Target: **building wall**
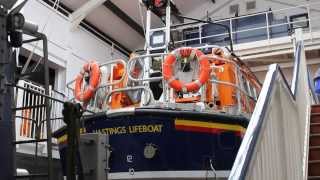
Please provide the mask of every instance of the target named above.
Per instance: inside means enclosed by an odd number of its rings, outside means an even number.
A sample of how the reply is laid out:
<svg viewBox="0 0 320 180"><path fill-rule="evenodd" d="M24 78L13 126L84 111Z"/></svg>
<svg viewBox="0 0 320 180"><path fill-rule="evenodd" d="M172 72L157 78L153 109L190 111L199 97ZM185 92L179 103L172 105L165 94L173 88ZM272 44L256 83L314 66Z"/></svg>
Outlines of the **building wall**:
<svg viewBox="0 0 320 180"><path fill-rule="evenodd" d="M213 20L217 20L234 17L234 14L230 14L229 7L238 3L239 7L239 16L266 11L270 9L274 11L272 16L277 19L283 18L284 16L289 17L289 16L308 12L306 11L308 10L304 7L295 8L299 6L311 4L310 9L310 13L313 31L320 29L318 28L314 28L319 26L318 18L320 14L320 4L319 0L215 0L216 3L212 3L212 1L206 1L193 10L189 12L186 16L203 19L207 19L207 15ZM316 71L320 66L320 56L316 59L312 59L312 63L308 66L311 68L311 72L312 78ZM289 83L291 84L292 77L293 73L293 67L284 66L282 70ZM242 55L243 49L247 48L253 50L259 46L259 42L251 42L249 47L245 47L241 44L238 46L241 47L236 53ZM265 76L267 72L267 67L263 64L264 70L260 70L254 72L260 81L263 83ZM246 3L252 1L256 1L256 9L248 11L246 9ZM273 53L277 51L277 48L271 44L268 48L273 49ZM276 59L273 61L276 63L282 63ZM236 51L239 47L235 44ZM291 58L286 61L293 61ZM310 46L314 49L316 46ZM257 58L260 54L256 54ZM281 9L283 11L276 11ZM280 61L284 61L283 59ZM243 60L246 61L246 59Z"/></svg>
<svg viewBox="0 0 320 180"><path fill-rule="evenodd" d="M254 13L266 11L270 8L274 10L299 6L304 4L315 3L319 1L317 0L216 0L216 3L212 3L212 1L207 1L202 4L196 8L192 11L190 11L187 15L191 17L195 17L204 19L207 17L207 13L213 20L217 20L225 18L234 17L234 14L230 14L229 7L232 5L239 4L239 16ZM246 8L246 2L250 2L251 1L255 1L256 3L256 8L252 10L247 11ZM320 8L320 4L318 7L315 7L315 10L318 10ZM296 9L291 13L298 13ZM303 11L303 9L300 10Z"/></svg>
<svg viewBox="0 0 320 180"><path fill-rule="evenodd" d="M283 73L286 78L288 83L291 84L293 73L293 67L283 67L281 68ZM314 64L309 64L308 66L310 69L311 77L314 78L316 73L317 69L320 68L320 56L318 59L318 63ZM263 83L267 72L267 70L262 70L264 71L260 71L254 72L257 77L260 81L262 83Z"/></svg>
<svg viewBox="0 0 320 180"><path fill-rule="evenodd" d="M40 0L32 0L27 3L23 10L26 20L30 20L34 23L39 25L39 31L42 32L48 36L49 57L50 63L57 71L56 84L57 90L64 91L66 83L72 80L81 69L82 65L90 60L96 60L100 62L105 62L114 58L119 58L126 59L128 58L117 50L112 51L113 48L108 44L99 39L89 32L80 27L75 30L71 31L71 24L68 20L68 18L56 11L51 7L47 5ZM22 46L30 51L36 50L34 52L42 57L42 47L41 43L33 43ZM113 56L111 56L111 52L113 52Z"/></svg>

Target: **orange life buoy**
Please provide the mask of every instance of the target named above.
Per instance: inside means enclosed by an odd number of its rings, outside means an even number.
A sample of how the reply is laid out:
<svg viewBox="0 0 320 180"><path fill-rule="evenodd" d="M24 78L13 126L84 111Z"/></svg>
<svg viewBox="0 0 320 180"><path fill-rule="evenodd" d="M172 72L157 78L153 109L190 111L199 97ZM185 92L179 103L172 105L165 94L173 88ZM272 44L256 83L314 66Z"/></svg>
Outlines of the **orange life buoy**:
<svg viewBox="0 0 320 180"><path fill-rule="evenodd" d="M187 47L183 47L175 50L165 58L163 65L163 75L164 79L168 82L169 86L177 91L182 92L195 92L199 90L201 86L207 82L209 80L211 71L210 64L209 60L207 58L203 57L204 53L199 50L194 48ZM177 59L187 58L191 57L192 59L195 55L197 57L200 69L199 78L196 80L189 83L184 83L175 78L173 73L174 63L175 65Z"/></svg>
<svg viewBox="0 0 320 180"><path fill-rule="evenodd" d="M100 78L101 74L100 72L100 68L96 61L92 61L90 62L85 64L83 67L82 71L78 74L76 78L74 94L76 99L83 102L88 102L93 96L100 82ZM84 75L86 72L89 73L90 78L88 86L86 88L82 88L82 86Z"/></svg>

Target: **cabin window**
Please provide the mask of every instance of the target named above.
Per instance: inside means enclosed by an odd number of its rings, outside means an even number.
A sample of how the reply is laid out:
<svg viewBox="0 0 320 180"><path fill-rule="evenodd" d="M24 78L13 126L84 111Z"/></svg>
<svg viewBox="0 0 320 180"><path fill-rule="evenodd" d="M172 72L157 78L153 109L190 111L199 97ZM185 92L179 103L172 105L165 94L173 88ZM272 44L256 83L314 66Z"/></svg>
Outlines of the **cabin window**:
<svg viewBox="0 0 320 180"><path fill-rule="evenodd" d="M246 3L246 9L247 11L254 10L256 7L256 1L249 1L247 2Z"/></svg>
<svg viewBox="0 0 320 180"><path fill-rule="evenodd" d="M27 79L33 82L42 86L46 85L45 84L43 66L42 60L40 64L38 64L38 59L31 59L29 66L25 73L29 74L29 75L25 77ZM49 85L53 87L51 88L54 88L55 82L56 70L52 68L49 68ZM17 69L17 71L20 75L22 69L26 63L28 58L27 57L23 55L19 55L19 60L18 64L20 68ZM35 72L32 72L33 71Z"/></svg>
<svg viewBox="0 0 320 180"><path fill-rule="evenodd" d="M229 13L233 15L240 13L239 12L239 4L233 4L235 5L231 5L229 8Z"/></svg>
<svg viewBox="0 0 320 180"><path fill-rule="evenodd" d="M185 45L188 46L198 44L200 43L200 40L196 38L199 38L200 36L199 32L199 28L197 27L193 27L195 28L190 28L183 30L183 39L185 40L189 40L187 41L186 41Z"/></svg>

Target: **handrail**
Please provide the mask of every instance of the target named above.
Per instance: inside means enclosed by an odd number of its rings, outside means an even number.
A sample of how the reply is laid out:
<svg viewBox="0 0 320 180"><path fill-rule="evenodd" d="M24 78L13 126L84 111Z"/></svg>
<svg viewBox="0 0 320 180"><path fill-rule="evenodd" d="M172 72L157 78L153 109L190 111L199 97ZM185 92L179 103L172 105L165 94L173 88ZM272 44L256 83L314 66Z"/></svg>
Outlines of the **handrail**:
<svg viewBox="0 0 320 180"><path fill-rule="evenodd" d="M291 176L289 179L306 179L305 175L306 165L307 151L305 147L308 140L308 131L310 107L309 96L305 88L310 88L307 84L306 67L305 59L300 58L305 55L301 53L304 44L299 40L296 44L295 65L295 70L293 79L293 83L290 89L286 80L279 66L275 64L271 65L268 72L260 95L258 101L239 150L229 178L231 180L248 179L249 173L258 174L263 179L268 179L263 175L262 171L272 173L273 179L286 179L286 177ZM292 122L295 118L298 122L294 121L294 126L299 133L295 134L299 137L290 144L289 148L294 148L287 152L284 151L289 147L285 145L283 150L286 154L281 155L270 152L273 156L285 156L283 160L278 161L285 161L286 165L280 164L280 166L287 169L272 170L272 167L267 166L268 162L264 162L264 166L259 165L262 169L257 173L259 167L253 168L253 163L263 158L266 160L268 154L264 154L262 149L258 157L258 148L263 148L259 140L263 137L264 139L272 137L266 135L262 136L262 133L266 131L268 121L269 122L276 117L269 114L270 103L275 100L273 99L276 88L282 88L281 94L291 100L283 103L288 103L297 109L291 110L299 117L292 117ZM279 119L273 120L285 124L286 118L282 115ZM282 131L283 135L280 135L284 138L290 130L286 130L285 128L290 128L285 126ZM278 148L276 142L272 142L269 149ZM277 162L272 162L274 167L278 166ZM276 128L272 134L276 134L278 128ZM294 159L286 161L286 157ZM275 97L279 101L281 102L285 100L279 100L279 97ZM294 165L289 165L288 161L292 162ZM282 82L285 84L283 85L276 84ZM282 110L274 110L276 113ZM274 170L279 173L275 175ZM285 177L278 177L284 174ZM251 179L255 179L255 177L250 177ZM288 108L286 112L290 112ZM278 139L282 137L274 137ZM269 140L265 140L266 144ZM286 93L290 96L285 96ZM286 166L293 166L290 168Z"/></svg>
<svg viewBox="0 0 320 180"><path fill-rule="evenodd" d="M313 98L313 102L314 104L318 104L320 103L319 100L318 96L315 91L314 82L312 77L310 68L308 66L308 80L309 86L311 90L311 94Z"/></svg>
<svg viewBox="0 0 320 180"><path fill-rule="evenodd" d="M298 78L299 72L300 74L299 69L301 58L300 59L301 55L301 42L297 42L295 53L296 53L295 56L295 62L293 72L293 76L291 86L291 91L294 97L296 96L297 88L297 84L299 79Z"/></svg>
<svg viewBox="0 0 320 180"><path fill-rule="evenodd" d="M155 101L154 96L153 98L153 94L151 90L145 86L134 86L136 87L131 87L121 88L113 90L107 94L103 101L104 102L104 106L109 105L107 105L109 101L111 96L112 96L112 94L120 92L133 91L138 90L142 90L148 93L149 94L148 99L146 102L142 101L140 102L145 103L142 105L147 105Z"/></svg>
<svg viewBox="0 0 320 180"><path fill-rule="evenodd" d="M234 87L237 91L237 97L238 109L238 113L240 114L242 110L241 103L241 93L247 98L248 98L256 102L256 98L251 96L241 85L243 83L242 80L243 72L241 71L241 67L234 61L228 59L222 58L218 56L214 55L205 55L200 58L206 58L210 60L216 60L232 64L235 68L236 69L235 73L235 77L236 81L235 83L225 82L226 81L221 81L214 79L210 80L210 82L223 85L230 86ZM253 87L248 87L249 92L250 91L249 89ZM246 85L249 86L250 83ZM255 89L254 86L253 89Z"/></svg>
<svg viewBox="0 0 320 180"><path fill-rule="evenodd" d="M147 61L145 60L151 61L151 57L156 57L161 56L163 57L169 54L165 53L156 53L154 54L150 54L137 56L133 58L128 62L127 71L129 80L136 82L152 81L156 81L161 80L163 79L162 75L161 77L143 78L136 78L131 75L131 71L133 68L135 62L138 61ZM163 61L164 58L161 58L161 61ZM162 64L162 62L160 63Z"/></svg>
<svg viewBox="0 0 320 180"><path fill-rule="evenodd" d="M101 66L98 67L102 67L107 66L113 64L119 63L123 64L125 70L126 70L127 66L127 65L126 61L125 61L121 59L117 59L115 60L109 61L105 63L99 65ZM124 73L119 80L113 81L110 83L108 83L100 85L101 88L109 86L116 85L120 83L125 79L127 71L123 71L125 72ZM112 68L110 74L113 73L113 69Z"/></svg>
<svg viewBox="0 0 320 180"><path fill-rule="evenodd" d="M305 20L301 20L292 22L283 23L279 24L275 24L266 26L262 26L254 28L247 29L241 30L232 31L232 35L233 34L248 32L253 31L266 29L269 28L269 29L274 27L278 27L286 25L290 25L303 22L310 22L311 19L309 18ZM217 37L224 37L224 36L229 34L227 33L221 33L219 34L210 35L206 36L203 36L196 38L189 39L177 41L174 43L178 44L185 43L185 42L189 42L197 40L206 39ZM313 20L318 19L320 19L320 18L313 18Z"/></svg>
<svg viewBox="0 0 320 180"><path fill-rule="evenodd" d="M124 73L119 80L112 81L111 83L100 84L98 88L96 89L98 90L102 88L104 88L119 84L120 83L125 79L127 71L124 71ZM123 64L125 70L126 68L127 70L127 65L126 61L125 61L121 59L115 59L117 60L112 60L105 63L99 64L99 67L102 67L114 64L119 63ZM75 82L75 78L74 80L70 81L66 86L68 90L69 90L68 93L69 96L69 91L71 91L75 91L73 90L75 89L70 86ZM73 101L74 99L75 98L71 98L70 100L69 98L69 101ZM113 68L111 68L111 70L110 74L112 74L113 70Z"/></svg>
<svg viewBox="0 0 320 180"><path fill-rule="evenodd" d="M317 27L313 27L313 23L314 23L316 19L320 19L316 16L312 16L313 12L313 7L319 5L320 3L311 3L309 4L303 5L275 10L273 10L245 15L237 17L232 17L214 21L212 22L217 23L221 23L223 22L229 24L231 32L231 36L232 42L235 42L235 44L239 44L236 42L237 38L233 35L246 32L262 30L266 30L266 35L265 39L268 40L273 39L272 34L271 28L274 28L284 26L288 26L299 23L303 22L307 22L309 25L309 31L311 34L310 39L314 38L312 35L313 31L317 31ZM224 37L228 35L228 33L222 33L204 36L202 34L201 30L203 25L207 25L207 23L199 23L195 24L188 24L172 28L172 30L191 28L199 27L198 32L194 32L199 34L199 37L194 38L190 39L184 39L174 42L177 44L181 44L187 42L191 42L197 40L201 42L205 39L216 37ZM251 28L247 28L240 30L234 29L234 24L238 20L256 16L265 15L265 25L259 27ZM288 19L284 22L273 24L271 16L273 14L279 13L283 14L283 17L293 15L292 10L296 9L300 9L303 8L303 13L306 13L308 15L307 19L294 21L295 22L290 22ZM290 33L288 30L288 35Z"/></svg>
<svg viewBox="0 0 320 180"><path fill-rule="evenodd" d="M314 3L311 3L303 5L300 5L292 7L284 8L268 11L259 12L255 13L251 13L246 15L241 15L237 17L229 17L221 19L215 20L213 20L214 23L227 22L225 21L235 20L243 18L256 16L259 15L263 15L267 13L271 13L285 11L295 9L299 9L303 8L307 9L311 7L316 5L320 5L319 1ZM188 27L196 27L200 25L198 24L204 25L202 24L207 24L205 23L188 23L191 25ZM178 25L176 28L174 25L172 29L176 30L180 29L184 29L182 27L185 25ZM311 9L312 11L312 8Z"/></svg>
<svg viewBox="0 0 320 180"><path fill-rule="evenodd" d="M121 59L115 59L117 60L112 60L105 63L99 64L99 67L102 67L113 64L120 63L124 65L124 69L128 68L127 67L127 65L126 61L125 61ZM125 76L122 76L120 80L115 81L111 83L107 83L100 86L100 87L104 87L108 86L115 85L123 81L125 77L126 74L123 75ZM67 88L70 90L74 90L69 86L76 81L75 80L74 78L73 80L68 83L67 84ZM123 72L126 73L126 71Z"/></svg>
<svg viewBox="0 0 320 180"><path fill-rule="evenodd" d="M247 97L246 103L249 99L255 101L256 101L256 97L253 97L250 93L250 88L253 89L255 88L249 85L251 84L247 84L248 92L243 86L242 88L242 83L243 83L241 79L243 76L240 66L234 61L227 59L214 55L204 55L200 57L200 61L202 58L206 58L211 61L212 60L217 60L232 64L235 68L236 69L235 76L236 81L235 83L231 83L226 81L221 81L213 79L209 81L216 84L226 85L227 86L231 86L235 88L237 93L237 103L239 104L238 111L239 114L242 113L241 100L242 94L246 99ZM129 80L136 82L143 82L147 81L151 82L154 81L163 80L163 76L157 77L147 78L149 77L137 78L133 77L130 72L133 68L134 64L138 60L142 62L151 60L151 57L157 57L161 56L163 57L167 55L169 54L165 53L158 53L156 54L150 54L137 56L133 58L128 62L127 71L128 76ZM197 49L206 48L216 48L219 46L211 45L205 45L207 46L202 46L196 47ZM214 66L210 68L218 68ZM163 58L161 59L163 62Z"/></svg>
<svg viewBox="0 0 320 180"><path fill-rule="evenodd" d="M241 92L246 96L255 101L256 101L254 97L250 96L247 92L240 87L235 84L222 81L216 80L211 80L210 82L218 84L226 85L227 86L231 86L237 89Z"/></svg>
<svg viewBox="0 0 320 180"><path fill-rule="evenodd" d="M42 128L47 124L45 123L50 123L52 132L64 125L64 123L62 120L62 116L61 111L63 107L64 98L65 98L64 94L52 89L48 90L50 91L49 96L44 94L44 89L42 86L29 81L20 80L17 85L14 85L16 91L15 98L16 104L15 108L16 112L15 116L16 126L16 131L19 132L16 137L18 140L35 139L39 134L39 138L46 138L46 129ZM49 102L49 107L50 115L49 119L44 117L44 113L46 110L44 104L46 98ZM25 128L29 126L33 125L36 131L32 128Z"/></svg>

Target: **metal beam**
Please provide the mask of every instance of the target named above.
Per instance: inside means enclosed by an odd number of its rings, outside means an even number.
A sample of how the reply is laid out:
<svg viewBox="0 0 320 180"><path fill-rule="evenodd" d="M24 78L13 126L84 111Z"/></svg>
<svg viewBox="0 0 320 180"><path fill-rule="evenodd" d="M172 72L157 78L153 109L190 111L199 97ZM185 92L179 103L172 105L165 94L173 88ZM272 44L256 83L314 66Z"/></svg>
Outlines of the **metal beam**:
<svg viewBox="0 0 320 180"><path fill-rule="evenodd" d="M103 5L116 15L123 21L127 24L139 34L144 37L144 31L142 27L137 23L129 16L124 12L117 6L113 3L112 4L111 0L108 0L104 2ZM128 4L130 4L129 2Z"/></svg>
<svg viewBox="0 0 320 180"><path fill-rule="evenodd" d="M72 23L72 29L76 29L74 28L78 27L82 20L86 18L89 13L95 9L103 4L103 3L108 0L90 0L84 4L79 8L75 11L69 15L70 20Z"/></svg>
<svg viewBox="0 0 320 180"><path fill-rule="evenodd" d="M15 141L15 134L14 113L12 109L14 105L14 91L13 87L8 87L7 84L14 84L15 82L14 74L15 68L15 61L12 57L12 49L9 44L8 39L8 31L7 27L8 11L5 7L7 7L4 1L0 1L0 23L2 26L0 30L0 93L0 140L1 144L0 153L0 159L1 163L0 168L0 180L14 180L15 170L15 147L12 142Z"/></svg>

